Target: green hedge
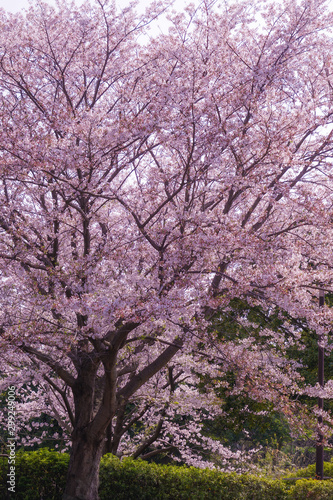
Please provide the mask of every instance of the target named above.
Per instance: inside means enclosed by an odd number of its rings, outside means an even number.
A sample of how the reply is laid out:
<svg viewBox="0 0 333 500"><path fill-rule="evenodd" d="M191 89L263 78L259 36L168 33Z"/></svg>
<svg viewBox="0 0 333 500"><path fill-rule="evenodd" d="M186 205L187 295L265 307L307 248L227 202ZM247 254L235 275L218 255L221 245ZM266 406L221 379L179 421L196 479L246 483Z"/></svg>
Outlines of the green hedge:
<svg viewBox="0 0 333 500"><path fill-rule="evenodd" d="M101 483L100 492L101 500L108 500L112 498L119 500L172 500L202 500L206 499L223 500L236 500L240 499L257 500L283 500L288 498L286 485L282 482L265 480L249 475L226 474L206 469L202 470L192 467L179 467L167 465L163 466L149 463L128 458L120 462L117 458L107 454L102 460L100 474Z"/></svg>
<svg viewBox="0 0 333 500"><path fill-rule="evenodd" d="M326 481L308 480L304 479L302 480L298 480L291 490L288 498L292 498L294 500L333 500L333 481Z"/></svg>
<svg viewBox="0 0 333 500"><path fill-rule="evenodd" d="M264 479L248 474L223 473L206 469L202 470L191 467L162 466L128 458L122 461L111 455L105 455L102 460L100 471L100 500L239 500L333 500L333 481L319 481L304 479L289 481ZM60 500L65 483L69 458L67 454L62 454L44 449L32 452L18 453L16 459L16 494L8 494L6 482L7 462L5 458L0 459L0 499L8 498L18 500ZM299 477L314 476L314 466L295 473ZM333 464L325 464L325 474L330 475L333 470Z"/></svg>
<svg viewBox="0 0 333 500"><path fill-rule="evenodd" d="M31 452L18 452L16 456L15 473L16 490L14 494L8 492L7 477L7 462L3 457L0 463L1 464L0 475L0 499L31 500L60 500L65 484L69 459L69 455L56 452L44 448Z"/></svg>
<svg viewBox="0 0 333 500"><path fill-rule="evenodd" d="M315 479L316 473L316 466L314 463L313 465L309 465L308 467L299 470L287 477L299 477L310 478ZM331 462L324 462L324 477L329 477L333 479L333 463Z"/></svg>

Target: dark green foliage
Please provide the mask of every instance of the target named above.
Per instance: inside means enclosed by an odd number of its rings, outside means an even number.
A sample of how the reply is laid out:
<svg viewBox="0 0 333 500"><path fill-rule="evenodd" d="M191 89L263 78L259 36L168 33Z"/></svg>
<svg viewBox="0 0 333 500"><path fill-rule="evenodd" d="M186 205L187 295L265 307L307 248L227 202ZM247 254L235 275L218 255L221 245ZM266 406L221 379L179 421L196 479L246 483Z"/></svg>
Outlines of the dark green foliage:
<svg viewBox="0 0 333 500"><path fill-rule="evenodd" d="M222 407L226 414L226 416L217 417L214 421L207 421L205 424L205 430L206 434L222 441L224 444L233 448L241 447L245 449L262 446L276 448L280 450L284 444L290 440L290 432L288 424L282 415L272 409L272 405L268 402L257 402L245 396L241 395L225 397ZM248 408L246 412L243 411L244 407ZM265 414L258 414L258 412L265 412Z"/></svg>
<svg viewBox="0 0 333 500"><path fill-rule="evenodd" d="M298 477L315 479L316 472L316 468L315 464L313 464L303 469L297 470L297 472L291 474L287 477ZM333 480L333 462L324 462L324 476Z"/></svg>
<svg viewBox="0 0 333 500"><path fill-rule="evenodd" d="M319 481L315 480L316 472L315 473L316 468L315 463L305 468L287 475L286 480L290 485L290 498L294 500L302 500L306 499L313 500L333 500L333 481L329 480ZM324 462L324 477L333 479L333 463L329 462ZM295 477L295 482L291 481ZM305 479L298 479L303 478Z"/></svg>
<svg viewBox="0 0 333 500"><path fill-rule="evenodd" d="M5 496L8 494L6 482L7 466L7 460L2 458L0 468L0 499L11 498L15 498L15 500L60 500L65 484L69 459L69 455L60 453L43 448L36 451L30 452L18 452L16 456L15 472L16 488L15 494L10 493L9 497Z"/></svg>
<svg viewBox="0 0 333 500"><path fill-rule="evenodd" d="M326 482L328 481L303 480L299 480L293 488L292 487L291 498L294 500L306 500L304 499L313 500L333 500L333 485L332 481Z"/></svg>
<svg viewBox="0 0 333 500"><path fill-rule="evenodd" d="M207 469L203 470L192 467L163 466L129 458L120 462L117 458L111 455L107 455L102 458L100 477L101 482L100 491L101 500L159 500L268 500L302 500L306 498L317 500L333 500L333 482L329 481L299 480L294 483L281 480L270 480L257 477L249 474L221 473L217 471ZM325 474L333 469L333 464L325 464ZM307 468L304 473L308 473Z"/></svg>
<svg viewBox="0 0 333 500"><path fill-rule="evenodd" d="M216 394L221 398L221 405L224 415L212 421L205 421L204 433L209 436L218 439L224 444L235 450L240 449L252 449L257 447L281 449L283 445L290 441L290 429L286 418L279 412L275 410L274 405L271 401L260 401L252 398L249 390L252 380L248 380L242 392L232 395L231 391L237 385L238 367L234 365L221 379L228 383L227 387L214 388ZM211 318L211 329L220 341L230 341L237 342L250 336L256 344L270 345L271 339L261 334L264 328L277 332L283 332L288 338L289 334L284 327L285 318L282 312L277 309L267 312L260 306L249 305L246 301L236 297L231 302L228 311L221 310ZM214 381L202 379L202 387L209 386L214 386ZM247 320L246 328L242 324L242 318ZM272 341L272 349L280 350ZM258 372L259 382L260 384L260 376ZM285 352L279 354L285 355Z"/></svg>
<svg viewBox="0 0 333 500"><path fill-rule="evenodd" d="M224 473L208 470L202 470L191 467L162 466L128 458L122 461L111 455L106 455L102 458L100 474L100 500L229 500L301 500L305 499L320 500L333 500L333 482L302 479L297 481L269 480L246 474ZM17 500L60 500L65 483L69 456L45 449L32 452L18 453L16 464L16 493L8 495L6 483L7 466L6 459L0 461L0 499L11 498ZM314 466L295 473L299 477L313 476ZM333 463L325 464L325 474L329 475L333 474Z"/></svg>
<svg viewBox="0 0 333 500"><path fill-rule="evenodd" d="M110 455L103 457L101 468L101 485L100 492L101 500L108 500L112 498L119 500L201 500L207 499L216 500L264 500L268 499L284 500L288 498L286 486L281 482L260 479L250 475L238 475L234 473L227 474L209 470L202 470L191 467L162 466L126 458L122 463Z"/></svg>
<svg viewBox="0 0 333 500"><path fill-rule="evenodd" d="M318 377L318 339L316 333L308 328L306 321L301 318L294 318L281 309L273 308L266 310L259 305L254 306L239 298L235 298L230 303L229 309L219 311L211 319L211 330L221 342L230 341L237 342L248 337L254 339L256 345L269 346L284 358L296 361L302 365L299 370L304 385L315 385ZM275 449L286 451L291 444L291 434L288 421L282 413L276 410L270 401L261 401L251 398L251 380L247 380L244 390L232 396L232 389L237 385L238 367L234 366L222 379L230 385L214 390L221 400L221 407L226 415L213 421L206 421L204 431L208 436L218 439L233 449L252 449L261 445L263 456L266 450ZM267 335L262 335L265 328L273 332L283 334L286 339L293 340L293 329L297 330L303 348L301 350L298 344L286 343L279 346ZM313 406L317 403L316 399L300 395L290 397L290 403L304 406L302 410L310 419ZM333 357L326 355L325 360L325 380L333 379ZM315 436L310 432L300 437L298 441L293 440L293 444L300 445L307 449L310 444L309 440ZM207 379L201 381L202 388L214 386L214 381ZM325 294L325 301L328 306L333 306L333 295ZM333 410L333 403L325 400L325 410ZM246 327L243 326L242 318L247 320ZM329 459L329 453L324 456Z"/></svg>

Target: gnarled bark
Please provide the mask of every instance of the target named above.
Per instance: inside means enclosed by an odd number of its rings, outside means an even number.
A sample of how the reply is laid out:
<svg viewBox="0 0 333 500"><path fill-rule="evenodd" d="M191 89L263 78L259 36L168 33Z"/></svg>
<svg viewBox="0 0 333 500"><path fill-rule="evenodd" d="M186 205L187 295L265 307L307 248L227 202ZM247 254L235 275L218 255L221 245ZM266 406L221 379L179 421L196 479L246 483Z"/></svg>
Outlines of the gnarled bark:
<svg viewBox="0 0 333 500"><path fill-rule="evenodd" d="M65 491L63 496L63 500L98 500L99 474L99 468L103 450L104 442L103 436L91 436L88 431L78 432L76 437L73 441L72 446L69 466Z"/></svg>

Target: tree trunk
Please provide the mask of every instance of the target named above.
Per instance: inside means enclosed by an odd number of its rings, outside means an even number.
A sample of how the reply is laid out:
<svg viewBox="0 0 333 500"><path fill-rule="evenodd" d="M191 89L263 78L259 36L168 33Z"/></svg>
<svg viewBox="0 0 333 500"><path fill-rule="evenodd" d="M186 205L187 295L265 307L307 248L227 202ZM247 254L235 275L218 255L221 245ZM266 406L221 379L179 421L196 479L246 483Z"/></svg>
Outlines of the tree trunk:
<svg viewBox="0 0 333 500"><path fill-rule="evenodd" d="M99 472L100 461L102 456L104 444L104 439L94 439L85 433L85 436L83 433L73 440L68 471L65 491L63 496L63 500L98 500Z"/></svg>

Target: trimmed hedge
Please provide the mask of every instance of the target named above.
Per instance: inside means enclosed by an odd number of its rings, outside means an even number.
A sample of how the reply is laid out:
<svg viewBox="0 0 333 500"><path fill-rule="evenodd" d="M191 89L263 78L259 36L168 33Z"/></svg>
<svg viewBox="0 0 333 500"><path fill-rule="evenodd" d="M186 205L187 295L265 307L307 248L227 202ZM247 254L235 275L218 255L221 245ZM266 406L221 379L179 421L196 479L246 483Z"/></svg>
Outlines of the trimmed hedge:
<svg viewBox="0 0 333 500"><path fill-rule="evenodd" d="M301 479L294 482L264 479L249 474L223 473L213 470L203 470L192 467L150 464L141 460L125 459L121 461L112 455L106 455L102 458L100 472L100 500L265 500L333 500L333 481L317 481L310 479ZM8 498L18 500L60 500L65 483L69 456L45 449L32 452L18 452L16 458L16 494L7 491L7 461L4 457L0 461L0 499ZM299 477L313 475L314 466L294 473ZM325 474L330 475L333 464L325 464Z"/></svg>
<svg viewBox="0 0 333 500"><path fill-rule="evenodd" d="M0 463L0 499L31 500L61 500L62 493L64 489L69 461L69 455L51 451L45 448L36 451L30 452L19 452L16 454L15 475L15 483L16 481L15 493L8 492L7 477L7 462L3 457Z"/></svg>
<svg viewBox="0 0 333 500"><path fill-rule="evenodd" d="M325 481L309 480L303 479L305 480L298 480L295 485L290 492L291 496L288 498L292 498L294 500L333 500L333 481Z"/></svg>
<svg viewBox="0 0 333 500"><path fill-rule="evenodd" d="M105 455L102 460L100 472L100 478L101 482L100 493L101 500L108 500L112 498L119 500L202 500L206 499L223 500L268 500L287 500L287 486L280 481L265 480L249 475L240 475L233 473L227 474L212 470L191 467L150 464L146 462L129 458L121 461L111 455Z"/></svg>
<svg viewBox="0 0 333 500"><path fill-rule="evenodd" d="M290 477L299 477L310 478L315 479L316 473L316 466L317 465L313 464L305 468L299 470L294 473L290 474L289 478ZM333 479L333 463L331 462L324 462L324 477L329 477Z"/></svg>

